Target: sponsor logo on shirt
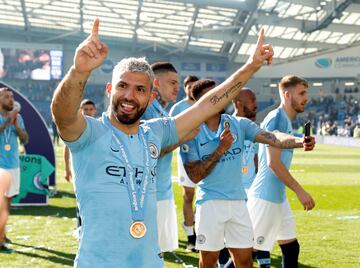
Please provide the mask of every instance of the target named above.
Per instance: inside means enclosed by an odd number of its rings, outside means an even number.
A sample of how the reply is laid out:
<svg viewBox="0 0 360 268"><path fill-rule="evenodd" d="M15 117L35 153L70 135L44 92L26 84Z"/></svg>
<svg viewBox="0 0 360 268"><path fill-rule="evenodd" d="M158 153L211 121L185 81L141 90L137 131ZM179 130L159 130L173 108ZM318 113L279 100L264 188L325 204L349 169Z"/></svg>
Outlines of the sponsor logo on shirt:
<svg viewBox="0 0 360 268"><path fill-rule="evenodd" d="M106 167L105 171L108 175L117 177L121 177L120 180L120 184L126 184L126 177L129 173L124 166L121 166L111 165ZM139 185L141 184L143 178L144 172L144 168L139 166L132 168L135 170L133 170L135 178L135 183ZM150 182L153 183L155 182L156 171L156 167L155 165L151 171L151 177Z"/></svg>
<svg viewBox="0 0 360 268"><path fill-rule="evenodd" d="M240 154L242 150L238 147L234 147L236 148L232 148L223 154L223 155L219 161L220 162L228 161L233 160L234 160L236 156ZM207 155L203 155L201 158L202 161L206 160L211 154L205 154Z"/></svg>

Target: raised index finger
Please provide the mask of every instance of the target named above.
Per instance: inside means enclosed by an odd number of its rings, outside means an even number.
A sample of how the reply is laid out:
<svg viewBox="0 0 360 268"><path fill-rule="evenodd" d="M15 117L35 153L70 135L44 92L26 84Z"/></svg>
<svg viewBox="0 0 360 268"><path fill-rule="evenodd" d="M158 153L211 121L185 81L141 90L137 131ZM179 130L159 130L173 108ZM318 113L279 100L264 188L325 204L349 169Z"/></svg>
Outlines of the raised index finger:
<svg viewBox="0 0 360 268"><path fill-rule="evenodd" d="M96 18L94 21L92 29L92 34L91 32L92 37L96 37L94 38L98 39L99 33L98 34L99 30L99 18Z"/></svg>
<svg viewBox="0 0 360 268"><path fill-rule="evenodd" d="M258 47L262 48L263 47L264 39L265 35L264 28L260 28L262 29L260 30L257 42L257 47L260 48Z"/></svg>

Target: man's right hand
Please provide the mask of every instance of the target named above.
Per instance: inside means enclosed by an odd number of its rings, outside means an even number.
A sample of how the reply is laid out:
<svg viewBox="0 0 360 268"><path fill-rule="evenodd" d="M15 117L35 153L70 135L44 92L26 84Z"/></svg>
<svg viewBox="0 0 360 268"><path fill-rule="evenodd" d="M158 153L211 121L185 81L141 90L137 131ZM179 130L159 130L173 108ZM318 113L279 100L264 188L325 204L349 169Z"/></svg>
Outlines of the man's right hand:
<svg viewBox="0 0 360 268"><path fill-rule="evenodd" d="M310 210L314 208L315 206L315 202L309 193L302 189L302 190L298 192L300 193L296 193L299 200L303 206L304 210Z"/></svg>
<svg viewBox="0 0 360 268"><path fill-rule="evenodd" d="M234 138L232 134L228 128L225 128L221 134L220 137L220 143L218 147L220 150L223 155L231 146L234 140Z"/></svg>
<svg viewBox="0 0 360 268"><path fill-rule="evenodd" d="M92 32L89 37L85 40L77 47L76 52L74 58L74 62L75 70L81 73L86 73L90 72L100 66L106 58L108 53L108 48L104 43L100 41L99 36L99 20L100 19L96 18L93 23Z"/></svg>
<svg viewBox="0 0 360 268"><path fill-rule="evenodd" d="M72 180L72 173L70 169L68 170L66 170L65 173L65 179L67 182L71 182Z"/></svg>

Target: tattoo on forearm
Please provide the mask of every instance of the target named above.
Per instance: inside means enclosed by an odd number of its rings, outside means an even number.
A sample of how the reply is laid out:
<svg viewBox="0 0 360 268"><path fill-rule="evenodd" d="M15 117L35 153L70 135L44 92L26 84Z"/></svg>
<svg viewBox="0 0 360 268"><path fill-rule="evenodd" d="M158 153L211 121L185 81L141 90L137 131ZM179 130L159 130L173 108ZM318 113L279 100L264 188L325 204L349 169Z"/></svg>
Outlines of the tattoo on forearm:
<svg viewBox="0 0 360 268"><path fill-rule="evenodd" d="M210 102L214 105L219 102L224 98L228 99L230 94L235 91L242 87L243 85L243 83L241 82L239 82L237 83L228 89L226 89L224 93L219 96L217 95L212 96L210 100Z"/></svg>
<svg viewBox="0 0 360 268"><path fill-rule="evenodd" d="M200 181L209 175L223 154L220 153L216 150L214 153L209 156L206 160L202 161L195 161L185 164L185 168L188 175L191 180L196 183Z"/></svg>
<svg viewBox="0 0 360 268"><path fill-rule="evenodd" d="M269 140L274 143L278 143L279 141L273 133L264 131L260 133L261 136L268 140Z"/></svg>
<svg viewBox="0 0 360 268"><path fill-rule="evenodd" d="M286 149L297 148L298 146L298 144L293 136L292 136L285 134L279 132L275 134L271 132L263 131L259 134L259 135L266 139L268 144L282 149Z"/></svg>

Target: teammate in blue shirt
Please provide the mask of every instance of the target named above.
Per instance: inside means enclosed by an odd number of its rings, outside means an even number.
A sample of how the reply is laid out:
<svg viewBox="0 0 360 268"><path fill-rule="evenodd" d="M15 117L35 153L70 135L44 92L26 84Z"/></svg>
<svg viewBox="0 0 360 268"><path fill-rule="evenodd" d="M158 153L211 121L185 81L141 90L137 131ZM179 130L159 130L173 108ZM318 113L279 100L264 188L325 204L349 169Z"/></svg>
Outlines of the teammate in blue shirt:
<svg viewBox="0 0 360 268"><path fill-rule="evenodd" d="M269 45L263 45L264 31L260 32L256 48L246 64L238 70L223 83L214 89L186 111L173 118L161 118L140 122L141 117L152 98L152 91L154 75L149 64L143 59L130 58L121 60L113 71L112 82L107 84L106 89L110 98L108 112L99 120L84 116L80 113L79 108L85 85L92 71L101 65L107 56L108 48L99 38L99 19L95 19L90 36L77 47L73 65L55 91L51 105L52 113L61 137L65 140L73 156L75 188L83 224L79 248L75 262L75 267L163 267L158 244L156 214L156 165L162 149L173 144L182 142L186 136L209 117L223 109L239 92L248 79L260 68L264 61L271 63L274 49Z"/></svg>
<svg viewBox="0 0 360 268"><path fill-rule="evenodd" d="M270 252L277 239L282 251L282 267L289 268L298 267L299 246L296 235L294 218L287 199L285 190L286 186L295 192L299 200L302 204L305 210L311 210L315 205L314 200L292 176L289 171L293 153L293 149L285 149L281 150L270 146L261 145L259 149L259 170L249 191L249 197L248 206L252 222L254 227L255 249L258 250L257 257L261 268L266 267L270 267ZM303 112L308 99L308 85L307 81L297 76L290 75L282 78L279 85L279 92L281 100L280 107L270 112L260 126L268 131L279 131L287 133L292 133L292 127L291 120L295 119L297 114Z"/></svg>
<svg viewBox="0 0 360 268"><path fill-rule="evenodd" d="M242 156L244 149L244 140L268 144L280 148L298 148L303 147L307 150L312 150L314 145L314 138L308 142L280 132L273 133L262 130L253 122L247 118L237 117L225 114L215 114L201 125L200 132L195 138L182 146L182 155L186 171L192 181L198 184L195 221L197 234L196 247L200 252L199 267L215 267L219 252L224 246L228 248L236 267L252 267L252 257L253 237L252 226L246 204L246 194L242 182ZM192 95L196 101L207 93L215 86L215 82L211 80L199 80L192 86Z"/></svg>
<svg viewBox="0 0 360 268"><path fill-rule="evenodd" d="M160 155L157 166L157 180L156 184L157 190L157 212L158 234L159 245L161 252L170 252L176 250L178 247L178 234L176 209L172 184L172 151L168 151L164 154L164 150ZM160 118L169 117L169 113L166 109L170 102L175 102L178 93L179 85L179 81L178 74L174 66L168 62L156 62L151 65L152 70L155 74L154 87L157 96L147 108L141 119L148 120L154 118Z"/></svg>
<svg viewBox="0 0 360 268"><path fill-rule="evenodd" d="M194 231L194 214L193 203L195 191L196 184L191 181L187 174L185 170L178 149L177 159L178 177L179 183L183 188L183 213L184 221L182 225L187 235L188 239L186 250L189 251L196 251L195 249L196 235ZM195 76L189 75L184 78L184 89L186 96L185 98L173 105L170 111L170 116L174 116L179 114L190 107L194 103L194 99L190 95L189 91L194 82L200 79Z"/></svg>
<svg viewBox="0 0 360 268"><path fill-rule="evenodd" d="M10 186L5 194L6 198L6 205L9 210L12 198L20 193L20 166L18 148L18 137L21 143L26 144L28 141L28 135L25 128L22 116L19 113L19 109L15 104L13 92L8 87L0 88L0 168L5 169L10 173L12 178ZM10 253L13 251L6 247L5 243L7 239L5 233L5 227L6 223L0 226L0 252Z"/></svg>
<svg viewBox="0 0 360 268"><path fill-rule="evenodd" d="M258 167L258 143L254 143L248 140L244 140L244 152L242 155L242 182L246 192L247 193L256 175ZM251 89L244 88L233 101L234 109L234 116L239 117L244 117L254 122L256 121L257 103L256 97L254 93Z"/></svg>
<svg viewBox="0 0 360 268"><path fill-rule="evenodd" d="M255 177L257 172L258 160L257 154L258 148L258 144L248 140L244 140L244 148L241 159L242 165L242 183L244 187L246 193L247 193ZM247 118L255 123L256 118L257 104L256 97L253 91L247 88L243 88L235 99L233 100L234 112L233 116L239 117L243 117ZM229 251L225 248L220 251L219 260L219 266L229 268L234 267L231 259L229 260Z"/></svg>

